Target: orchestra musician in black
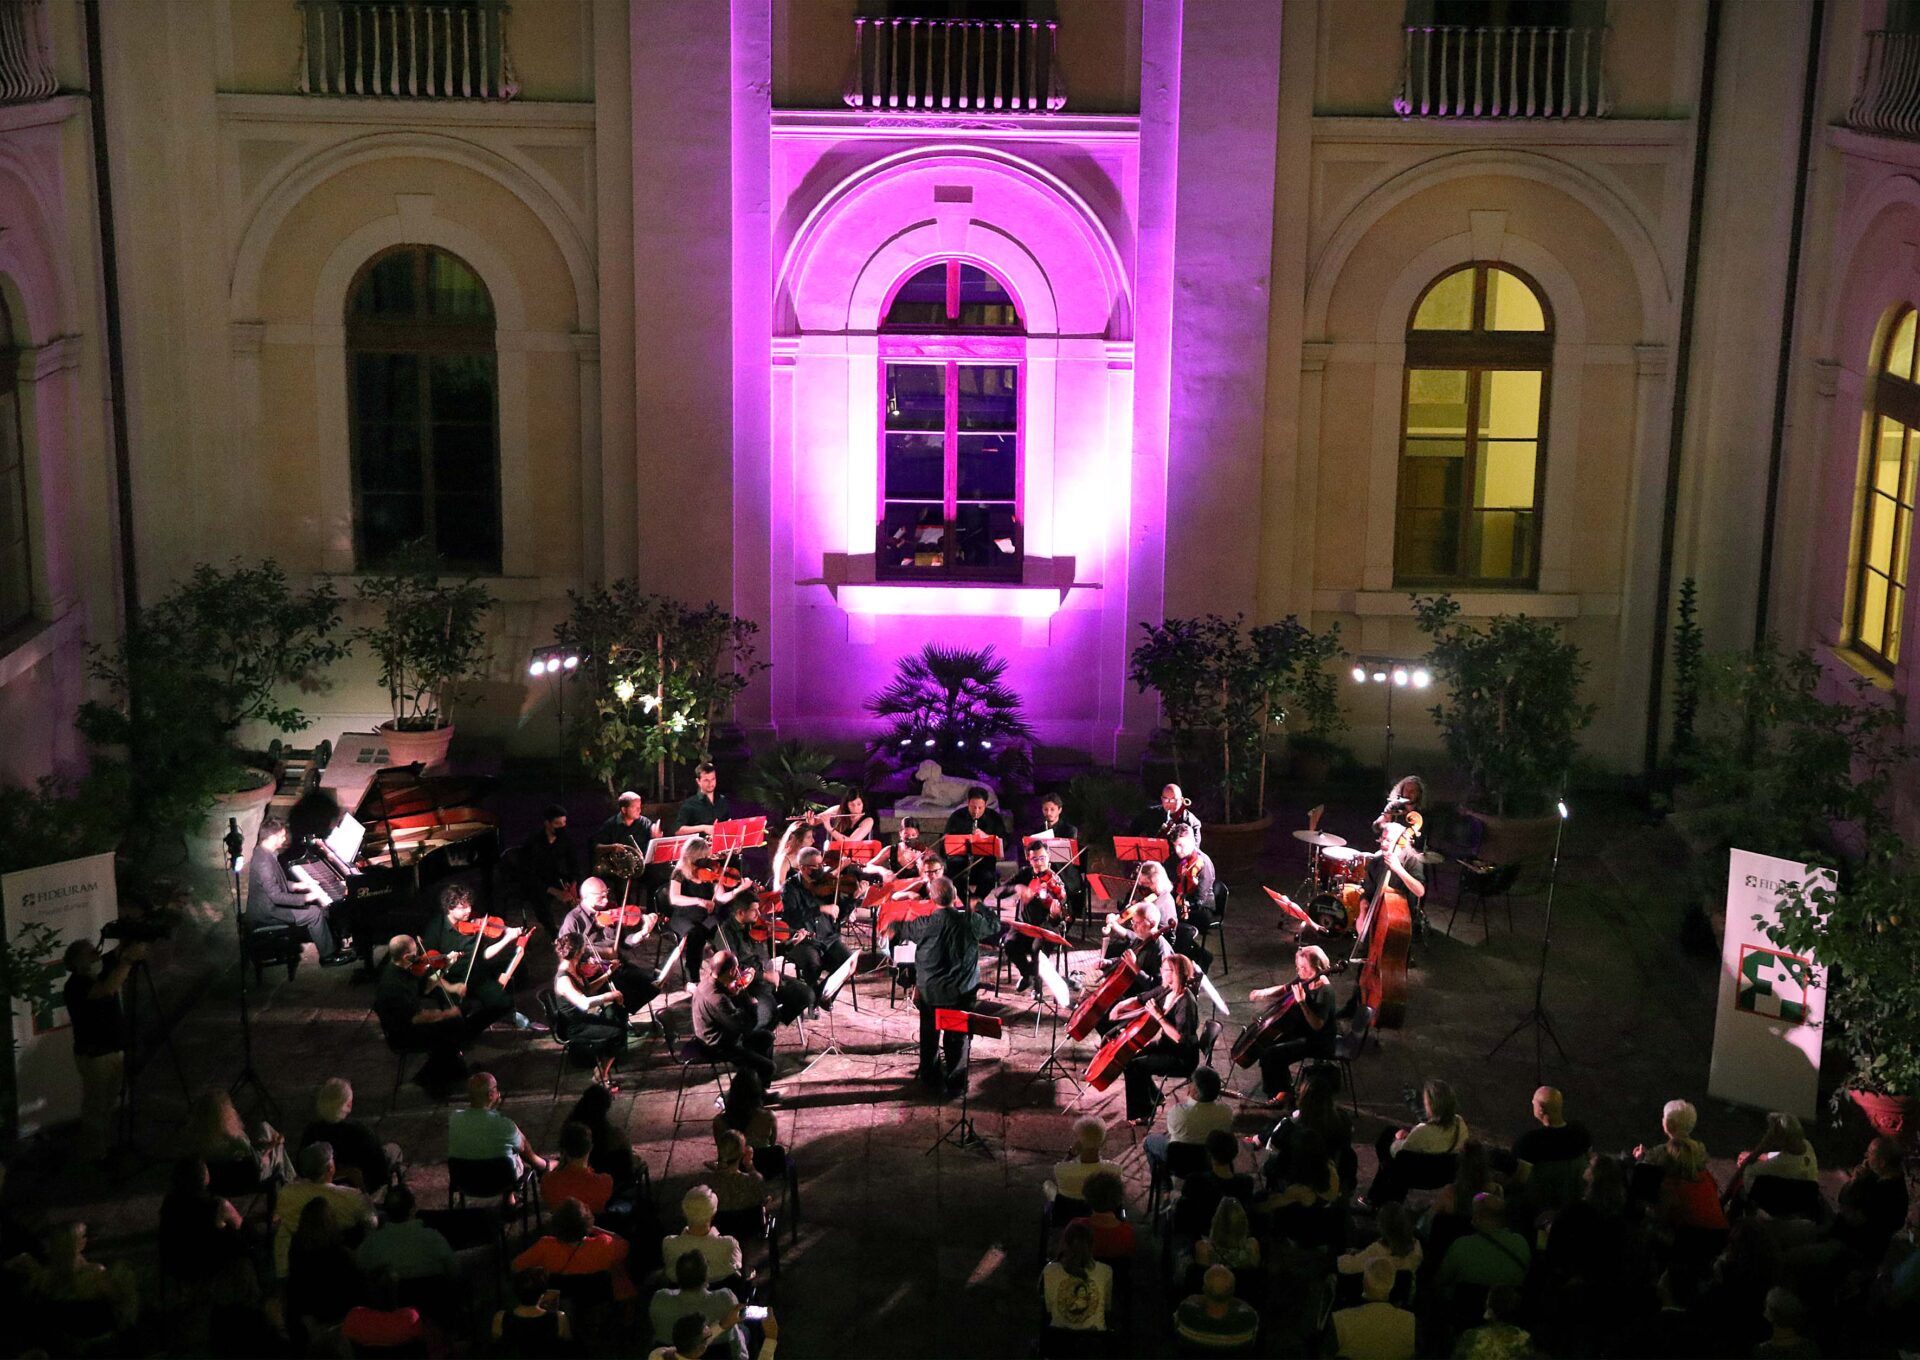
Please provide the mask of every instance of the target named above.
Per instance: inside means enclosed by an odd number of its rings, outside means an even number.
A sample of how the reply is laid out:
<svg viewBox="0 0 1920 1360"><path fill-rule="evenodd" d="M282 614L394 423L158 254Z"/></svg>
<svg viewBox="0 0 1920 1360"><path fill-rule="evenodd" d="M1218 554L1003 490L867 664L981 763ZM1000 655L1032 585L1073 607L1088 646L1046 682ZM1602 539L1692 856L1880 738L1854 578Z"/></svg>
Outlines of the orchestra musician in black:
<svg viewBox="0 0 1920 1360"><path fill-rule="evenodd" d="M683 800L677 813L676 834L696 834L711 838L715 824L731 819L729 799L717 790L718 778L717 769L712 762L703 762L695 767L696 792Z"/></svg>
<svg viewBox="0 0 1920 1360"><path fill-rule="evenodd" d="M667 883L666 896L671 915L670 929L684 944L683 964L688 977L700 976L702 958L709 942L724 919L726 906L739 896L753 894L753 885L744 879L732 887L721 886L713 872L700 864L709 856L710 842L702 836L695 836L685 842Z"/></svg>
<svg viewBox="0 0 1920 1360"><path fill-rule="evenodd" d="M249 882L245 915L256 922L288 924L304 931L315 945L322 967L336 967L353 963L357 956L339 945L331 928L327 898L316 885L289 881L281 856L290 845L287 825L274 817L262 821L249 866Z"/></svg>
<svg viewBox="0 0 1920 1360"><path fill-rule="evenodd" d="M472 891L466 884L455 882L440 889L441 913L427 924L420 938L425 949L449 957L451 978L465 985L469 1013L488 1025L502 1019L511 1019L517 1029L530 1029L534 1023L518 1011L510 993L513 978L524 957L526 934L524 927L506 927L503 921L497 939L489 939L479 927L472 927L474 908Z"/></svg>
<svg viewBox="0 0 1920 1360"><path fill-rule="evenodd" d="M1157 1022L1155 1038L1123 1067L1127 1119L1136 1126L1150 1123L1160 1100L1153 1079L1157 1076L1189 1076L1198 1067L1200 1022L1197 1000L1191 988L1196 969L1191 960L1176 954L1165 955L1153 985L1118 1002L1109 1018L1117 1024L1124 1024L1145 1014Z"/></svg>
<svg viewBox="0 0 1920 1360"><path fill-rule="evenodd" d="M989 794L983 786L969 786L964 804L949 816L945 829L947 836L991 836L999 838L1004 849L1008 832L1001 814L988 806ZM978 905L995 886L997 879L997 861L991 857L973 856L948 856L945 860L946 875L964 895L970 905Z"/></svg>
<svg viewBox="0 0 1920 1360"><path fill-rule="evenodd" d="M1071 924L1068 890L1060 874L1051 867L1045 841L1034 841L1025 847L1025 864L996 895L1003 902L1011 902L1016 920L1063 934ZM1016 993L1038 989L1036 953L1043 948L1050 953L1059 948L1015 931L1006 938L1005 949L1018 974Z"/></svg>
<svg viewBox="0 0 1920 1360"><path fill-rule="evenodd" d="M717 949L707 957L692 999L692 1023L697 1038L717 1055L733 1063L737 1070L753 1073L764 1090L764 1099L770 1102L780 1099L771 1085L776 1068L772 1026L761 1024L760 1009L745 993L756 979L754 970L743 968L737 958L727 949Z"/></svg>
<svg viewBox="0 0 1920 1360"><path fill-rule="evenodd" d="M627 1050L629 1016L625 996L613 982L611 971L598 963L578 935L565 935L555 942L557 965L553 987L555 1005L561 1017L568 1046L595 1055L595 1081L617 1091L611 1071L619 1056Z"/></svg>
<svg viewBox="0 0 1920 1360"><path fill-rule="evenodd" d="M1130 988L1128 995L1137 995L1152 988L1161 976L1162 964L1173 952L1151 909L1145 903L1135 903L1113 917L1115 933L1120 947L1111 950L1098 966L1102 973L1111 972L1122 955L1130 955L1140 974ZM1103 1024L1103 1028L1112 1026L1111 1014Z"/></svg>
<svg viewBox="0 0 1920 1360"><path fill-rule="evenodd" d="M646 941L662 919L656 914L642 914L631 905L623 910L641 917L635 924L627 924L622 909L611 904L608 885L598 877L587 877L578 888L579 902L565 915L557 939L577 939L581 944L582 971L595 974L605 973L611 976L611 985L621 993L625 1012L630 1016L648 1004L659 992L650 972L631 961L626 951Z"/></svg>
<svg viewBox="0 0 1920 1360"><path fill-rule="evenodd" d="M756 1018L763 1028L790 1023L814 1007L815 989L796 976L782 976L774 949L774 925L764 917L757 896L751 891L730 899L726 916L714 937L714 947L732 953L743 970L752 970L756 975L743 994L756 1006Z"/></svg>
<svg viewBox="0 0 1920 1360"><path fill-rule="evenodd" d="M1424 782L1416 775L1408 775L1397 781L1388 795L1383 811L1373 824L1376 835L1383 832L1388 821L1400 821L1409 827L1413 847L1417 852L1427 849L1424 831Z"/></svg>
<svg viewBox="0 0 1920 1360"><path fill-rule="evenodd" d="M791 931L785 955L800 979L810 988L817 999L825 977L844 963L851 953L839 934L839 919L844 908L835 905L839 890L838 877L822 870L822 851L810 846L800 850L794 870L781 888L780 919Z"/></svg>
<svg viewBox="0 0 1920 1360"><path fill-rule="evenodd" d="M564 806L556 803L543 808L541 826L531 833L514 852L526 894L540 923L558 936L555 926L556 917L566 912L577 900L575 885L581 877L577 851L567 833L568 814Z"/></svg>
<svg viewBox="0 0 1920 1360"><path fill-rule="evenodd" d="M1286 1099L1288 1069L1301 1059L1328 1060L1333 1056L1337 1033L1334 993L1328 972L1330 965L1327 955L1315 945L1299 947L1295 955L1296 980L1249 992L1249 999L1254 1005L1273 1000L1288 1007L1280 1017L1279 1037L1268 1045L1259 1056L1263 1091L1276 1105Z"/></svg>
<svg viewBox="0 0 1920 1360"><path fill-rule="evenodd" d="M1130 829L1133 836L1171 840L1174 831L1181 826L1187 826L1192 830L1197 846L1202 841L1202 823L1192 809L1191 800L1185 797L1179 785L1169 784L1163 787L1158 804L1144 811L1135 818Z"/></svg>
<svg viewBox="0 0 1920 1360"><path fill-rule="evenodd" d="M592 843L597 871L603 847L622 846L634 852L639 865L645 866L650 843L658 833L658 827L642 812L643 802L638 793L629 791L619 794L613 814L595 831ZM614 900L644 901L643 871L627 879L608 876L610 894Z"/></svg>
<svg viewBox="0 0 1920 1360"><path fill-rule="evenodd" d="M407 934L391 938L387 956L376 981L373 1008L389 1045L398 1052L427 1054L426 1060L413 1080L441 1098L468 1073L463 1052L488 1022L468 1014L463 1006L465 988L445 978L443 968L429 965L418 941Z"/></svg>
<svg viewBox="0 0 1920 1360"><path fill-rule="evenodd" d="M1415 849L1412 831L1408 825L1396 819L1387 819L1375 824L1379 827L1378 849L1370 858L1366 868L1363 889L1369 902L1373 901L1380 891L1382 880L1390 875L1395 888L1407 898L1416 933L1423 938L1426 932L1424 897L1427 890L1424 863L1419 851Z"/></svg>
<svg viewBox="0 0 1920 1360"><path fill-rule="evenodd" d="M867 877L883 881L903 878L910 879L919 876L934 866L923 862L934 848L921 838L921 828L917 817L907 816L900 819L895 840L884 847L862 870Z"/></svg>
<svg viewBox="0 0 1920 1360"><path fill-rule="evenodd" d="M1191 828L1183 824L1175 828L1170 845L1170 856L1165 866L1172 885L1173 897L1178 916L1176 949L1193 959L1202 971L1210 970L1213 955L1200 943L1205 933L1214 924L1216 903L1216 872L1210 857L1200 849Z"/></svg>

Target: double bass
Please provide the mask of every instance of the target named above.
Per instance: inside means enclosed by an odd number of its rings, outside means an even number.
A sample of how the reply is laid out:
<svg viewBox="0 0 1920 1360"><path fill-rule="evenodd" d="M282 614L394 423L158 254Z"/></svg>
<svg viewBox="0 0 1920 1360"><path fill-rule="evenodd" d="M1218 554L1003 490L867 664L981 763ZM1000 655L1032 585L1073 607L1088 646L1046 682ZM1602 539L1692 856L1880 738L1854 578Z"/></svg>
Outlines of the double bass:
<svg viewBox="0 0 1920 1360"><path fill-rule="evenodd" d="M1391 868L1387 866L1372 901L1368 905L1357 927L1354 953L1350 961L1358 965L1357 990L1362 1004L1374 1007L1376 1026L1395 1029L1404 1022L1407 987L1407 963L1411 948L1412 926L1411 910L1405 895L1396 887ZM1405 831L1381 852L1388 856L1396 855Z"/></svg>

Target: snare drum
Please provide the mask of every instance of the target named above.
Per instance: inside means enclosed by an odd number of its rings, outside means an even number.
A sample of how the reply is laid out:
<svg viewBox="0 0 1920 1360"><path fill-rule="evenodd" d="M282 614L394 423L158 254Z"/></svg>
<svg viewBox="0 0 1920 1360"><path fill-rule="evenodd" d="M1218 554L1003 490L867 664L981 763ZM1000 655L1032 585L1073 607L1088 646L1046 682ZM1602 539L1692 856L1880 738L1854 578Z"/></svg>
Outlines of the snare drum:
<svg viewBox="0 0 1920 1360"><path fill-rule="evenodd" d="M1335 847L1322 850L1319 859L1323 890L1335 894L1341 884L1364 884L1368 857L1365 853L1349 847Z"/></svg>

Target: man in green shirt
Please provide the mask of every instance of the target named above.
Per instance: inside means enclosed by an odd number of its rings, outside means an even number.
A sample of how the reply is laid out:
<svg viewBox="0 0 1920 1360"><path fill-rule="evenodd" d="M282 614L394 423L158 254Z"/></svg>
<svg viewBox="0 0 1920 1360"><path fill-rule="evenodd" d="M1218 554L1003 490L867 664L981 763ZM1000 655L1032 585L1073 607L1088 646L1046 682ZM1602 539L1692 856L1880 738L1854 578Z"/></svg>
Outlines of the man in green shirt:
<svg viewBox="0 0 1920 1360"><path fill-rule="evenodd" d="M1455 1241L1447 1250L1439 1269L1438 1284L1445 1293L1463 1285L1491 1288L1503 1285L1520 1286L1525 1280L1531 1261L1531 1249L1525 1237L1507 1228L1505 1200L1499 1194L1483 1192L1473 1198L1472 1233Z"/></svg>

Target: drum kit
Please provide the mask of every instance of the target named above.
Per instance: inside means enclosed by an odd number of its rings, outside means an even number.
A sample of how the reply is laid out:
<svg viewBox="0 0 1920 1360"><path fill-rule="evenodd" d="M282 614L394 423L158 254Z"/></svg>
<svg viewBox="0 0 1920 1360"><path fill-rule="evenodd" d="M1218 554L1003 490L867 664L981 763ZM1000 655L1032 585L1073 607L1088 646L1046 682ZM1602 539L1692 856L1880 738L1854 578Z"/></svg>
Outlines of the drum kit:
<svg viewBox="0 0 1920 1360"><path fill-rule="evenodd" d="M1332 935L1353 930L1366 906L1365 884L1368 866L1375 854L1350 847L1344 837L1313 827L1291 832L1294 839L1308 846L1307 874L1297 895L1307 900L1306 910L1318 928ZM1422 854L1423 862L1429 867L1445 862L1445 856L1430 849Z"/></svg>

